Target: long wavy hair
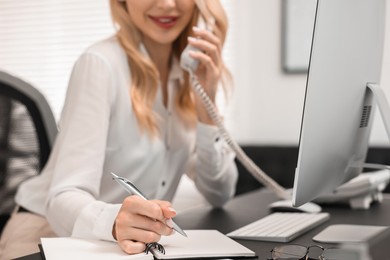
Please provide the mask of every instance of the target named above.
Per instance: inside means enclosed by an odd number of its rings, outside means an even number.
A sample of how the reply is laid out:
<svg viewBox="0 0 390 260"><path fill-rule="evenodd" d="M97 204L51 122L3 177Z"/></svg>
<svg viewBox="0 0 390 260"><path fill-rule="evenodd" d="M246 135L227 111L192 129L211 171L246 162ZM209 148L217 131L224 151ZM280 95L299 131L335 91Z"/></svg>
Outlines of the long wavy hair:
<svg viewBox="0 0 390 260"><path fill-rule="evenodd" d="M117 29L116 35L119 42L126 53L131 73L131 85L129 89L132 107L139 125L141 132L145 131L151 136L156 136L159 132L157 124L158 116L153 110L153 105L157 91L159 79L159 73L156 67L152 61L141 53L139 47L142 41L141 33L136 27L130 18L127 10L126 1L110 0L111 13L113 21ZM200 15L208 25L212 27L213 32L224 44L227 32L228 23L226 14L219 0L195 0L196 6L191 21L173 43L173 55L179 58L187 43L187 38L192 34L192 27L196 25ZM175 103L177 110L185 125L189 127L194 127L196 120L196 112L193 94L190 83L188 73L185 72L184 80L175 98ZM227 83L231 78L229 72L224 64L222 64L222 80L225 91L228 85Z"/></svg>

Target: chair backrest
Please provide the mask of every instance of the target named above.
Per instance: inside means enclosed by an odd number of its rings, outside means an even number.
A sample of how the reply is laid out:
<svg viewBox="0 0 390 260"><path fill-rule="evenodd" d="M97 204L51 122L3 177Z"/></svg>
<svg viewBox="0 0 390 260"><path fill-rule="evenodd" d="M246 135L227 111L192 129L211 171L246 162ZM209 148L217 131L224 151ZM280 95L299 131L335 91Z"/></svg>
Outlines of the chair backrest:
<svg viewBox="0 0 390 260"><path fill-rule="evenodd" d="M0 217L0 229L6 218L14 206L14 202L13 198L19 184L26 179L34 175L39 174L46 163L50 154L54 141L58 131L56 122L52 111L46 99L36 88L24 81L5 72L0 71L0 213L3 217Z"/></svg>
<svg viewBox="0 0 390 260"><path fill-rule="evenodd" d="M46 99L41 92L28 83L20 79L5 72L0 71L0 96L17 101L24 105L29 113L36 129L40 146L41 160L43 164L46 162L58 131L57 125L52 111Z"/></svg>

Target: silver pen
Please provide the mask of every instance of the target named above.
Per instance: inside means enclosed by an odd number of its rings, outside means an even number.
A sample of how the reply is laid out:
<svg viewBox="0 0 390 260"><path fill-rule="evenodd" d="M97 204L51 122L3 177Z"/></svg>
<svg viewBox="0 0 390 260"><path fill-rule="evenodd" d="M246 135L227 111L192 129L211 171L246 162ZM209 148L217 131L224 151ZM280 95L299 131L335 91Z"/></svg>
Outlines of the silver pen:
<svg viewBox="0 0 390 260"><path fill-rule="evenodd" d="M131 194L134 194L146 200L148 200L146 196L130 181L125 178L118 176L115 173L111 172L111 176L112 175L114 180L118 182L125 190ZM173 229L182 235L186 237L187 237L186 233L174 222L172 220L173 228Z"/></svg>

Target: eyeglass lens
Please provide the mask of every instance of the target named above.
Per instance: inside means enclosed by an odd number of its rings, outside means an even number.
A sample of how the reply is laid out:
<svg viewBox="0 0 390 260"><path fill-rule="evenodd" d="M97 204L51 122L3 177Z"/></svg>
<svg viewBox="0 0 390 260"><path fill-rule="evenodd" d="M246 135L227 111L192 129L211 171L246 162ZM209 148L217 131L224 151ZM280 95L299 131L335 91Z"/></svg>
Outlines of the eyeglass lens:
<svg viewBox="0 0 390 260"><path fill-rule="evenodd" d="M282 245L284 246L275 247L272 251L272 260L279 260L277 259L286 260L299 260L303 259L314 260L352 260L361 259L358 253L356 252L342 250L338 248L334 248L324 249L320 246L313 246L307 247L299 245Z"/></svg>
<svg viewBox="0 0 390 260"><path fill-rule="evenodd" d="M322 259L321 257L323 253L324 249L322 247L318 246L312 246L308 247L308 252L307 256L308 258L306 259Z"/></svg>
<svg viewBox="0 0 390 260"><path fill-rule="evenodd" d="M327 249L323 252L322 257L323 260L351 260L366 259L366 257L362 256L359 251L348 250L336 248L329 248L331 249Z"/></svg>
<svg viewBox="0 0 390 260"><path fill-rule="evenodd" d="M282 246L276 247L272 250L272 259L274 260L281 259L285 259L285 260L289 259L293 260L294 259L300 259L306 256L307 251L307 247L298 245L286 245Z"/></svg>

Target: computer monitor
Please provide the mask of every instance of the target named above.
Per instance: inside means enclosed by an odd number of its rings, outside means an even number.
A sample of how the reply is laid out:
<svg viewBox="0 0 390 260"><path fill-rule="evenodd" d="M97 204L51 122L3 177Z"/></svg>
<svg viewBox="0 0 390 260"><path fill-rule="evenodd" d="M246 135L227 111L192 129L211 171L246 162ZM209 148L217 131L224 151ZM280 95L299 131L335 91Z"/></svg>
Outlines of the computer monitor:
<svg viewBox="0 0 390 260"><path fill-rule="evenodd" d="M370 131L372 125L375 103L372 92L366 87L368 83L379 84L381 71L384 37L385 15L385 0L318 0L317 5L307 81L299 146L299 152L293 190L293 206L299 206L313 200L319 196L331 192L341 184L360 174L362 170L368 148Z"/></svg>

